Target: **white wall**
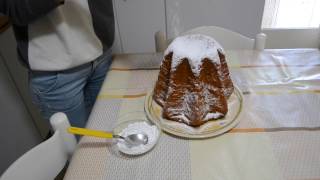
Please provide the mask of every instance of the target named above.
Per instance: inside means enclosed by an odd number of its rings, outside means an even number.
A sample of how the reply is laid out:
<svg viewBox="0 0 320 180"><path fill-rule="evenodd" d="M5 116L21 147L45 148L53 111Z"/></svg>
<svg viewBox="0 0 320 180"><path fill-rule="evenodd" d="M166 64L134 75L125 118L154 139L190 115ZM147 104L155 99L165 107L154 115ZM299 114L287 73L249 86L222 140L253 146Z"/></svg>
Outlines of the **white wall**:
<svg viewBox="0 0 320 180"><path fill-rule="evenodd" d="M198 26L211 25L220 26L237 32L249 37L254 38L256 34L260 32L261 28L261 22L263 13L264 5L265 0L166 0L167 14L167 28L168 38L174 37L183 32Z"/></svg>
<svg viewBox="0 0 320 180"><path fill-rule="evenodd" d="M4 32L0 35L0 52L2 55L7 65L8 70L11 75L14 84L16 85L18 92L21 96L23 100L26 105L27 109L35 123L38 129L43 137L46 137L47 134L49 129L49 123L43 120L38 110L34 105L32 102L28 87L28 72L26 68L22 66L18 59L17 54L16 47L16 43L12 29L11 27Z"/></svg>
<svg viewBox="0 0 320 180"><path fill-rule="evenodd" d="M261 24L265 0L243 0L239 1L235 0L114 0L114 6L117 25L117 30L114 48L116 53L128 53L151 52L155 52L154 33L158 31L162 31L166 33L168 38L172 38L187 30L200 26L212 25L219 26L238 32L249 37L254 38L256 34L260 32L261 28Z"/></svg>
<svg viewBox="0 0 320 180"><path fill-rule="evenodd" d="M113 0L113 5L115 20L115 37L112 49L113 53L118 54L122 53L123 52L123 48L121 43L120 34L118 26L118 20L116 11L115 6L115 1L116 1L118 0Z"/></svg>
<svg viewBox="0 0 320 180"><path fill-rule="evenodd" d="M1 129L0 134L0 174L15 160L24 153L31 148L36 145L41 141L40 135L33 122L31 117L26 108L12 80L10 75L4 62L3 57L0 52L0 125Z"/></svg>
<svg viewBox="0 0 320 180"><path fill-rule="evenodd" d="M220 26L242 34L251 38L255 38L256 34L261 33L261 25L264 8L265 0L174 0L114 0L118 29L116 36L115 45L116 53L127 53L150 52L154 51L154 40L153 36L156 31L161 30L167 34L168 39L175 37L181 33L196 27L210 25ZM309 29L305 30L292 30L288 31L284 30L270 31L272 30L263 30L267 35L266 48L314 48L319 47L319 29Z"/></svg>

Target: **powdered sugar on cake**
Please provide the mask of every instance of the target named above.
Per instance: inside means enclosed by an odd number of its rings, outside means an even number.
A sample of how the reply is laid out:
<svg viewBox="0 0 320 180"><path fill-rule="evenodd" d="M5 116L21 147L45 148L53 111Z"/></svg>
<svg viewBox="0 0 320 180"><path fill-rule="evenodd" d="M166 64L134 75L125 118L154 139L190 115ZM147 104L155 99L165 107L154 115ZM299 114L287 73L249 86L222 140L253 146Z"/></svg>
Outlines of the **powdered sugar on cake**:
<svg viewBox="0 0 320 180"><path fill-rule="evenodd" d="M198 75L200 72L201 65L204 58L208 58L209 59L215 63L220 64L219 56L218 55L218 51L223 52L223 49L219 43L212 38L211 37L200 34L194 34L192 35L188 35L179 37L174 40L169 46L165 52L165 54L170 54L168 53L173 52L171 68L174 70L176 66L180 64L182 59L187 58L194 74Z"/></svg>
<svg viewBox="0 0 320 180"><path fill-rule="evenodd" d="M190 126L196 127L201 125L210 120L215 120L224 117L228 111L227 100L233 92L233 85L229 73L223 49L219 43L212 38L208 36L196 34L177 37L169 46L165 52L164 58L161 65L157 83L154 90L153 98L163 109L162 114L163 118L174 121L181 122Z"/></svg>

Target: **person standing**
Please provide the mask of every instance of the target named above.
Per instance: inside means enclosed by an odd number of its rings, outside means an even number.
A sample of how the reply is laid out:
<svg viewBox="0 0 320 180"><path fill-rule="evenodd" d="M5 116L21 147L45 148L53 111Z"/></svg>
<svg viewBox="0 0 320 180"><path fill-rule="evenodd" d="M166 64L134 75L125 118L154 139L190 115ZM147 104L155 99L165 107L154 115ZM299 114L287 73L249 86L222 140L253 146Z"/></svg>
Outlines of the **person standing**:
<svg viewBox="0 0 320 180"><path fill-rule="evenodd" d="M22 63L29 71L29 85L32 98L34 103L38 106L43 117L48 120L53 113L58 112L62 112L66 113L72 126L84 127L112 60L112 52L111 48L114 40L114 17L112 0L0 0L0 13L9 17L12 24L17 44L17 50L19 58Z"/></svg>

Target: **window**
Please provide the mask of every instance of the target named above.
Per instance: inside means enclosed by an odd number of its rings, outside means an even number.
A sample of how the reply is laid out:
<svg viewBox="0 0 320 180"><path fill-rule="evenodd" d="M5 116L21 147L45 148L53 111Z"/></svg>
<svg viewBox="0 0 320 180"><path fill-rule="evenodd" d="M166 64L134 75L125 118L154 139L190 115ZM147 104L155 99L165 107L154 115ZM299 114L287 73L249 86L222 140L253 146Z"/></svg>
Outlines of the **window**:
<svg viewBox="0 0 320 180"><path fill-rule="evenodd" d="M263 18L262 23L262 29L269 28L318 28L320 21L320 0L265 0L265 6Z"/></svg>

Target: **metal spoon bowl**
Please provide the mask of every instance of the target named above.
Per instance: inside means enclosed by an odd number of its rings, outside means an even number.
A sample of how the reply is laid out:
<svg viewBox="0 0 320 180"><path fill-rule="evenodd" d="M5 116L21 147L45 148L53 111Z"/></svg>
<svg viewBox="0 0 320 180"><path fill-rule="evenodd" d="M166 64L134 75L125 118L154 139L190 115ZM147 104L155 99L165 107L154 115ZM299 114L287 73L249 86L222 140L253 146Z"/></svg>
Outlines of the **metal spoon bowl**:
<svg viewBox="0 0 320 180"><path fill-rule="evenodd" d="M136 156L144 154L152 150L156 145L157 144L160 137L161 131L161 127L157 124L155 124L147 119L144 112L129 112L131 113L124 114L120 116L118 120L120 123L117 124L113 130L113 134L116 134L124 136L130 135L130 133L141 134L145 134L148 139L147 141L145 140L140 141L140 142L145 142L141 144L144 146L135 146L136 148L131 147L123 140L119 138L117 142L113 144L112 152L121 157L122 157L122 155ZM155 127L158 131L158 134L150 134L146 132L148 131L126 131L127 128L134 123L146 123L151 126ZM140 140L145 138L139 138ZM131 135L130 138L132 138Z"/></svg>
<svg viewBox="0 0 320 180"><path fill-rule="evenodd" d="M116 138L124 140L127 144L128 145L132 147L133 146L138 146L143 144L144 145L148 143L148 136L146 134L140 133L142 134L132 134L125 137L118 135L113 135L114 138Z"/></svg>

